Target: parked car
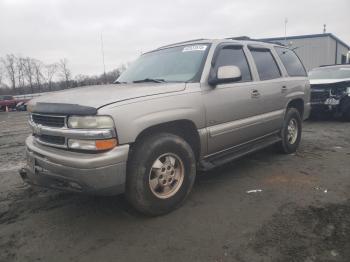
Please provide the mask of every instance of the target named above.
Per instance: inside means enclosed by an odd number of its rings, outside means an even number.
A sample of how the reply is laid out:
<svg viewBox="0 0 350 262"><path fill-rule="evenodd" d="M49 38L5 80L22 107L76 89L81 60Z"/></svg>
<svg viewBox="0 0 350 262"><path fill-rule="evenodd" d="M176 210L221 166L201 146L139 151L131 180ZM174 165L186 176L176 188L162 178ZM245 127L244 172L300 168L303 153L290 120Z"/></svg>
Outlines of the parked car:
<svg viewBox="0 0 350 262"><path fill-rule="evenodd" d="M20 171L22 178L30 183L63 190L101 194L114 194L125 193L127 200L140 212L151 215L159 215L169 212L180 205L192 189L198 169L207 170L273 144L277 144L281 151L288 154L295 152L301 140L302 122L309 114L310 85L305 69L294 52L282 46L252 41L225 40L203 40L184 42L162 47L144 54L135 62L111 85L77 88L30 100L28 109L31 113L29 123L34 133L26 139L27 155L27 166Z"/></svg>
<svg viewBox="0 0 350 262"><path fill-rule="evenodd" d="M14 108L16 104L15 99L14 100L13 96L7 95L4 95L0 96L0 111L5 111L7 106L8 110L10 108Z"/></svg>
<svg viewBox="0 0 350 262"><path fill-rule="evenodd" d="M350 65L333 65L331 66L326 66L317 68L310 71L309 73L311 88L311 99L312 113L318 115L322 114L329 113L333 114L337 116L342 116L350 122Z"/></svg>
<svg viewBox="0 0 350 262"><path fill-rule="evenodd" d="M16 105L21 102L27 103L30 100L28 99L15 99L13 96L9 95L4 95L0 96L0 111L6 111L6 107L9 111L10 110L16 109Z"/></svg>

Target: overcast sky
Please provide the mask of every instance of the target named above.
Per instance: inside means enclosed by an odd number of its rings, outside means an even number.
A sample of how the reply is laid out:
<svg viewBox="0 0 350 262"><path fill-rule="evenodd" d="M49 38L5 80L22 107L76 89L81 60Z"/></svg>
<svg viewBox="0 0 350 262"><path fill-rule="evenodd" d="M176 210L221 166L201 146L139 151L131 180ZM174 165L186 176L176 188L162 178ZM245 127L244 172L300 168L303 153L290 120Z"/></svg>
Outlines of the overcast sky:
<svg viewBox="0 0 350 262"><path fill-rule="evenodd" d="M245 35L254 38L284 36L284 19L288 16L287 35L313 34L322 32L323 24L327 24L327 31L334 34L350 45L350 0L259 0L148 0L144 1L126 0L100 0L96 1L80 0L0 0L0 56L10 53L37 58L46 63L51 63L63 58L67 58L74 75L79 74L98 74L103 72L100 36L102 31L104 43L106 70L111 70L126 62L132 61L143 52L174 42L198 38L220 38Z"/></svg>

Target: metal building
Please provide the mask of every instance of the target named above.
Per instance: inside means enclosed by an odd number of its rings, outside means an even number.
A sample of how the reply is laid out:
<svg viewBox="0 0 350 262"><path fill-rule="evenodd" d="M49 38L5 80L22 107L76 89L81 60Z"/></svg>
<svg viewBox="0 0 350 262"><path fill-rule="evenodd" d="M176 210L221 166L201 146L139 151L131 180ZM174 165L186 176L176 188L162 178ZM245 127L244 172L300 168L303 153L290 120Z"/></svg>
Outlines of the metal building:
<svg viewBox="0 0 350 262"><path fill-rule="evenodd" d="M282 37L259 39L261 41L271 42L278 43L285 45L294 50L298 55L304 64L307 70L323 65L338 64L342 64L349 63L349 57L350 47L344 42L331 33L324 33L322 34L304 35L296 36Z"/></svg>

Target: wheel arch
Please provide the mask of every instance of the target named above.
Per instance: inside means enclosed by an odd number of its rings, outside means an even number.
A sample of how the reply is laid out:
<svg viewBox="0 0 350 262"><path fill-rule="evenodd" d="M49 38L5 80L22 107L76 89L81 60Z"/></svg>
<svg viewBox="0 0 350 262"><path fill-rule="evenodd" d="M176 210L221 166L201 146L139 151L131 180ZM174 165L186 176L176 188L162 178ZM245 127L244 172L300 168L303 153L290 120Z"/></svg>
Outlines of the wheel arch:
<svg viewBox="0 0 350 262"><path fill-rule="evenodd" d="M304 100L301 98L295 98L291 100L290 100L287 105L287 109L290 108L294 108L298 110L300 114L301 118L302 119L303 119L304 111L305 107L304 109Z"/></svg>
<svg viewBox="0 0 350 262"><path fill-rule="evenodd" d="M158 133L171 133L179 136L183 138L191 147L195 155L197 161L199 160L201 149L201 143L199 134L196 125L190 120L184 119L176 120L163 123L154 125L146 128L139 133L136 138L134 144L133 142L132 147L143 139L151 135Z"/></svg>

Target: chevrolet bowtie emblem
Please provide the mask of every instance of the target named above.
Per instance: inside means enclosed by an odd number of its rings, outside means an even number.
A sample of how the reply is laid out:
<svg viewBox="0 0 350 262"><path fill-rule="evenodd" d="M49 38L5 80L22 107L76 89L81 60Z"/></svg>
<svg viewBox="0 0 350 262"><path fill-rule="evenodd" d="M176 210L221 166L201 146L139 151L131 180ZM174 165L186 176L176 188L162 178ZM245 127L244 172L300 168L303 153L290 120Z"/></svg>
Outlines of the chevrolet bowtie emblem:
<svg viewBox="0 0 350 262"><path fill-rule="evenodd" d="M39 125L33 125L33 130L34 134L39 135L41 134L41 126Z"/></svg>

